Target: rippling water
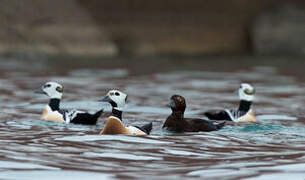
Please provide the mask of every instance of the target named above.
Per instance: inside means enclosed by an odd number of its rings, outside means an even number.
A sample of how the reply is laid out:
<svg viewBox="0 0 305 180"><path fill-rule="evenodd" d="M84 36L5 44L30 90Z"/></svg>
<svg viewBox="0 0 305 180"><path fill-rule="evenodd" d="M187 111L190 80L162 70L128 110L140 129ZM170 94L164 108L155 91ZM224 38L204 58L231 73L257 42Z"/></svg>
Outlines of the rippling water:
<svg viewBox="0 0 305 180"><path fill-rule="evenodd" d="M224 60L220 58L201 60L176 60L164 59L146 62L131 59L126 61L118 60L64 60L59 58L54 60L24 61L13 59L1 59L0 65L0 179L94 179L196 179L200 178L213 179L305 179L305 125L304 93L305 89L304 72L301 66L302 62L295 62L289 59L285 60L252 59ZM123 118L127 124L141 124L152 121L154 126L151 136L142 137L122 136L98 136L109 113L100 118L97 126L90 126L58 124L39 120L41 110L48 101L46 97L33 94L33 91L49 80L58 81L65 86L62 108L75 108L92 111L102 108L109 112L110 105L96 102L100 97L106 94L109 89L118 88L130 96ZM162 133L161 127L170 111L165 105L172 94L177 93L183 95L187 101L187 117L201 117L203 112L211 108L234 107L238 105L237 89L242 81L251 83L258 89L254 105L260 123L235 125L231 123L218 132L175 134Z"/></svg>

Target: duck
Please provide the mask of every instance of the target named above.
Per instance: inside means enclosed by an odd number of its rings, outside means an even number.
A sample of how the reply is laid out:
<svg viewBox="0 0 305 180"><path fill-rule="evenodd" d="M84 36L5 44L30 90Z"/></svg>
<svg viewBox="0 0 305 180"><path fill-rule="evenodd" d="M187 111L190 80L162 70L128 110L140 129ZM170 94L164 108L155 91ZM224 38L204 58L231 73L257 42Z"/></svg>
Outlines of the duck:
<svg viewBox="0 0 305 180"><path fill-rule="evenodd" d="M142 135L149 135L152 129L152 124L151 122L142 126L132 126L130 125L126 126L123 124L122 117L123 112L127 99L127 94L124 93L118 90L110 90L105 97L98 101L102 102L106 102L109 103L112 107L112 114L107 120L103 129L100 133L102 135L113 135L117 134L141 136Z"/></svg>
<svg viewBox="0 0 305 180"><path fill-rule="evenodd" d="M172 95L170 99L170 101L168 105L171 109L172 113L167 118L165 122L162 127L162 129L164 129L168 131L177 132L198 132L203 131L207 132L214 131L221 129L225 124L225 122L222 122L217 124L205 119L197 118L186 118L185 119L184 114L186 107L186 103L185 98L180 95Z"/></svg>
<svg viewBox="0 0 305 180"><path fill-rule="evenodd" d="M62 85L56 82L46 82L43 86L34 92L34 93L47 95L50 99L48 104L44 108L41 116L41 120L51 121L56 122L69 124L70 123L88 125L95 125L98 119L101 115L103 113L103 109L100 110L93 114L88 113L86 112L75 110L68 110L60 109L60 103L62 98L63 92L64 89Z"/></svg>
<svg viewBox="0 0 305 180"><path fill-rule="evenodd" d="M246 122L255 123L257 122L255 114L251 106L253 102L255 95L255 91L254 87L247 83L241 83L238 92L240 101L239 104L239 108L237 109L230 109L216 110L212 110L205 112L204 113L204 114L208 119L213 120L224 120L231 121L239 123L240 122Z"/></svg>

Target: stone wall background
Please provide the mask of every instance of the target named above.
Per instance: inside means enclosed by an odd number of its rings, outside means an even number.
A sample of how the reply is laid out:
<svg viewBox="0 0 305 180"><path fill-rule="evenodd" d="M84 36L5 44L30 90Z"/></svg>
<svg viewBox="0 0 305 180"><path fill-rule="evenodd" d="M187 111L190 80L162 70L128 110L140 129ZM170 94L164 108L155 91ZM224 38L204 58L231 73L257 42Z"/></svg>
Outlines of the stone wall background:
<svg viewBox="0 0 305 180"><path fill-rule="evenodd" d="M253 54L273 54L279 52L291 54L305 54L305 13L304 2L300 0L289 1L285 0L233 0L229 1L217 0L157 0L153 1L141 0L117 0L113 1L103 0L25 0L0 0L0 54L25 54L74 55L111 56L164 55L192 55L234 53L239 54L249 53Z"/></svg>

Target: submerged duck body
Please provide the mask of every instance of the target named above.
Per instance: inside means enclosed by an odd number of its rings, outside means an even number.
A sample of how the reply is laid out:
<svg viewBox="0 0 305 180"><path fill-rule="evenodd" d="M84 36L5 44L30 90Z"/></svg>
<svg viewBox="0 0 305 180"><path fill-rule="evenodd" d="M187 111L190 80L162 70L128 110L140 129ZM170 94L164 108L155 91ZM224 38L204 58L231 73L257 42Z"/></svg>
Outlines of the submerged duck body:
<svg viewBox="0 0 305 180"><path fill-rule="evenodd" d="M149 135L150 132L152 127L152 123L150 123L147 125L141 128L142 127L130 126L125 126L120 119L114 116L110 116L106 123L104 128L100 133L100 134L109 135L121 134L126 135Z"/></svg>
<svg viewBox="0 0 305 180"><path fill-rule="evenodd" d="M62 85L59 84L55 82L48 82L38 90L34 93L44 94L50 97L50 99L49 103L43 110L41 118L43 120L58 122L63 123L85 124L86 125L95 125L98 119L103 112L103 110L98 111L94 114L87 113L82 111L74 110L66 110L60 109L60 102L62 97L63 89Z"/></svg>
<svg viewBox="0 0 305 180"><path fill-rule="evenodd" d="M143 135L149 135L152 129L152 123L149 123L142 126L125 126L122 121L122 115L125 104L127 100L127 95L117 90L112 90L107 93L107 95L100 101L110 103L112 107L112 116L109 117L103 129L100 133L100 134L105 135L113 135L117 134L130 135L134 135L138 136Z"/></svg>
<svg viewBox="0 0 305 180"><path fill-rule="evenodd" d="M249 84L244 83L240 85L239 91L239 95L240 101L239 108L235 110L223 109L225 110L211 110L204 113L206 117L207 117L211 120L226 120L236 122L257 122L254 111L251 109L252 101L253 103L255 93L255 89Z"/></svg>
<svg viewBox="0 0 305 180"><path fill-rule="evenodd" d="M186 106L185 100L182 96L178 95L174 95L170 98L170 102L169 105L172 111L172 113L166 120L162 128L168 130L168 131L179 132L193 132L206 131L206 132L218 130L222 128L225 124L225 122L222 122L218 124L214 124L213 122L203 119L195 118L185 118L184 115L185 110Z"/></svg>

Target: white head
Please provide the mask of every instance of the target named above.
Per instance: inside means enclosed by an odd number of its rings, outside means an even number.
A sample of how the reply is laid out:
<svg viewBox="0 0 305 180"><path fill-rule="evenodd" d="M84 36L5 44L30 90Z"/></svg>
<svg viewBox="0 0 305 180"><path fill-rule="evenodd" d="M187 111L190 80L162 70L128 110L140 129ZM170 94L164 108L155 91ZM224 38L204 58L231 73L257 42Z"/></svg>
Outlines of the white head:
<svg viewBox="0 0 305 180"><path fill-rule="evenodd" d="M251 85L246 83L242 83L240 86L239 91L239 96L240 100L251 101L255 100L254 99L255 94L255 90Z"/></svg>
<svg viewBox="0 0 305 180"><path fill-rule="evenodd" d="M123 111L123 110L125 106L125 104L127 100L127 95L124 93L117 90L110 90L107 94L101 101L103 102L107 102L111 104L114 109L121 111Z"/></svg>
<svg viewBox="0 0 305 180"><path fill-rule="evenodd" d="M63 86L55 82L48 82L46 83L39 89L35 91L35 93L42 94L44 94L48 96L53 99L53 98L60 99L62 98L63 90Z"/></svg>

